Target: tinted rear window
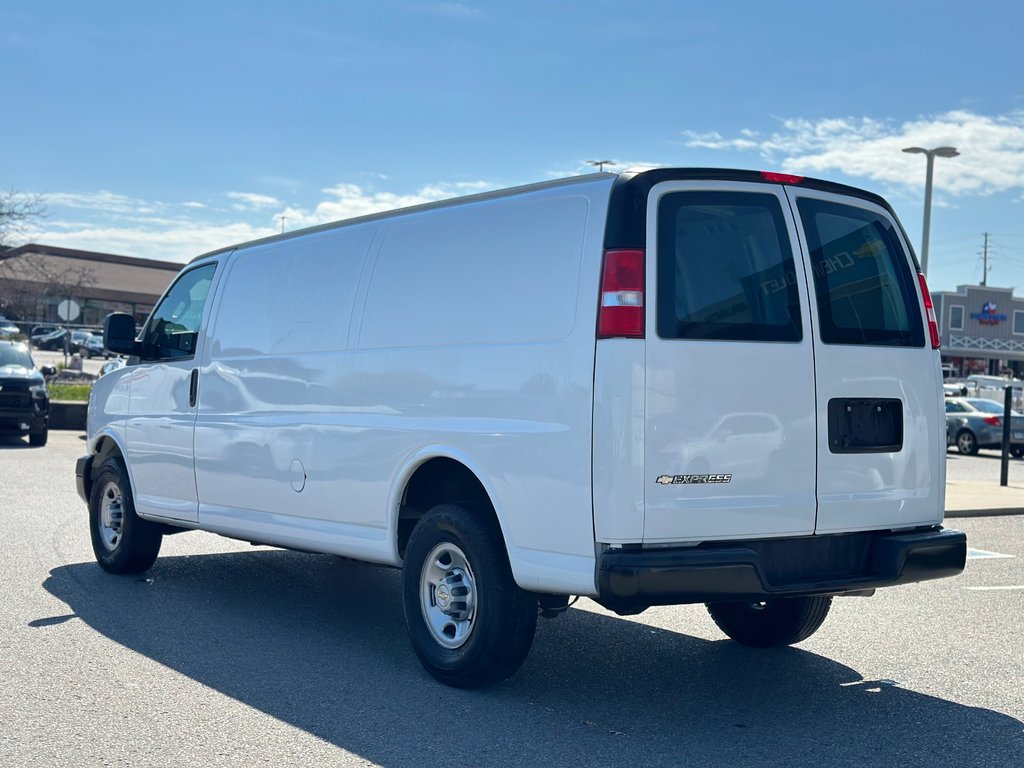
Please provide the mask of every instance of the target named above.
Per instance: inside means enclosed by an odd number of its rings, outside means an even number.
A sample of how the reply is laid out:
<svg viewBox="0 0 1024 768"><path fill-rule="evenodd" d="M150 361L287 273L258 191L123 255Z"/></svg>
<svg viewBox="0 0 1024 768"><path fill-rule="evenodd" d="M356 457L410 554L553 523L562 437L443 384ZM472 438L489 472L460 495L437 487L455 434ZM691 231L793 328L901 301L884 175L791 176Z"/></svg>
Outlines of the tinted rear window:
<svg viewBox="0 0 1024 768"><path fill-rule="evenodd" d="M798 289L791 246L779 200L775 195L759 193L690 191L665 194L658 204L657 331L660 338L798 342L802 337Z"/></svg>
<svg viewBox="0 0 1024 768"><path fill-rule="evenodd" d="M839 344L922 347L925 341L914 276L890 221L874 212L852 206L801 197L797 202L811 257L822 342Z"/></svg>

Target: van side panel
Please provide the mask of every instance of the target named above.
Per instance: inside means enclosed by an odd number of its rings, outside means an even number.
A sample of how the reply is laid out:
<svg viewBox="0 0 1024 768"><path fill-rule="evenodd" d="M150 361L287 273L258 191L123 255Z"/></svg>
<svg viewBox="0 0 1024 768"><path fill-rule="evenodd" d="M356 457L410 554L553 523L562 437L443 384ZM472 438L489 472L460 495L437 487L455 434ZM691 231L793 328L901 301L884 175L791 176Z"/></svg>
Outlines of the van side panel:
<svg viewBox="0 0 1024 768"><path fill-rule="evenodd" d="M352 364L345 347L358 281L378 228L368 224L245 249L235 253L217 298L208 341L209 354L201 371L195 439L196 479L200 502L200 525L219 532L300 547L306 539L351 540L354 553L367 554L366 532L358 524L372 519L368 510L360 510L344 492L344 486L358 478L363 453L344 415L366 404L353 401L349 381ZM299 518L343 524L329 536L323 527L300 522ZM369 549L378 553L386 546L379 531ZM284 537L290 522L299 530Z"/></svg>
<svg viewBox="0 0 1024 768"><path fill-rule="evenodd" d="M447 445L476 461L501 523L516 581L525 588L594 593L591 477L591 437L596 308L605 212L611 181L603 180L402 218L390 222L368 288L359 341L359 386L371 405L362 445L375 447L379 472L395 474L387 482L398 482L396 456L412 455L424 445ZM382 508L382 499L366 499L376 508Z"/></svg>
<svg viewBox="0 0 1024 768"><path fill-rule="evenodd" d="M243 249L227 276L211 331L211 353L201 378L196 447L201 526L218 532L399 565L395 535L398 504L411 464L432 455L463 457L491 495L504 534L516 580L523 588L595 594L591 470L591 449L596 308L605 212L612 179L602 179L410 214ZM250 327L245 324L255 311L269 313Z"/></svg>

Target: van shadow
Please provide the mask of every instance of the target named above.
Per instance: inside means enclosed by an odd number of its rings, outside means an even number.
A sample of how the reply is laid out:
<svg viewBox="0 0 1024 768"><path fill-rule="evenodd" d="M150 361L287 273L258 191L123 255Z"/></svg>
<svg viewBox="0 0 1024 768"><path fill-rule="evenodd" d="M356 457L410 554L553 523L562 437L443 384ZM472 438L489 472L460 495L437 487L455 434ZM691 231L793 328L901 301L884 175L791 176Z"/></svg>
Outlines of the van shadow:
<svg viewBox="0 0 1024 768"><path fill-rule="evenodd" d="M462 692L439 685L422 670L412 652L403 625L398 571L326 557L257 549L253 552L163 558L142 577L114 577L88 562L54 568L43 586L90 626L112 640L228 696L381 766L569 765L785 765L789 766L938 765L1012 765L1024 754L1024 725L1011 717L905 690L889 681L864 679L855 671L825 657L794 648L755 652L725 640L713 642L576 609L554 621L540 621L534 649L517 676L488 689ZM30 626L58 633L74 615L37 618Z"/></svg>

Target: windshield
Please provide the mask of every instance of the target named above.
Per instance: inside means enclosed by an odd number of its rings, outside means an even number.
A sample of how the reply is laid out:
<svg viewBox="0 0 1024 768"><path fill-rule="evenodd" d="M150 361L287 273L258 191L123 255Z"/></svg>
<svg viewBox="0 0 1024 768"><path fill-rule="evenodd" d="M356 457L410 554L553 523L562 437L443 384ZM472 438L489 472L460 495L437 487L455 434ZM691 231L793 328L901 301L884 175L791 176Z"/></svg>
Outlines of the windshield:
<svg viewBox="0 0 1024 768"><path fill-rule="evenodd" d="M4 345L0 347L0 367L19 367L32 368L34 367L32 359L26 350L22 348Z"/></svg>

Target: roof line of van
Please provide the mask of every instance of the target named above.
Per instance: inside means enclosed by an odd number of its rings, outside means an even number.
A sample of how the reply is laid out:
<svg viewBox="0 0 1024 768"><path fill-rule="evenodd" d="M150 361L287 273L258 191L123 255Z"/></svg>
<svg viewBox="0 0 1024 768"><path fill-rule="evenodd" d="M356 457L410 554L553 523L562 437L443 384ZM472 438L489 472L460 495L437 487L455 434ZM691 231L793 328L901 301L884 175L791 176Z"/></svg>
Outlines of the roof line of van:
<svg viewBox="0 0 1024 768"><path fill-rule="evenodd" d="M778 180L765 179L761 171L713 168L658 168L630 171L620 174L612 189L605 235L605 249L641 248L646 248L646 225L647 201L650 190L657 184L670 181L728 181L779 184ZM828 181L805 177L801 178L794 186L860 198L881 206L896 218L894 211L887 201L880 196L858 188Z"/></svg>
<svg viewBox="0 0 1024 768"><path fill-rule="evenodd" d="M399 208L318 225L224 247L202 254L192 259L191 263L214 256L225 254L237 249L277 242L307 235L412 213L416 213L458 205L469 202L479 202L542 189L576 184L605 179L615 179L617 174L605 172L580 175L494 190Z"/></svg>

